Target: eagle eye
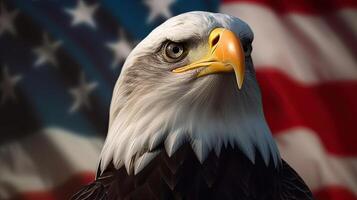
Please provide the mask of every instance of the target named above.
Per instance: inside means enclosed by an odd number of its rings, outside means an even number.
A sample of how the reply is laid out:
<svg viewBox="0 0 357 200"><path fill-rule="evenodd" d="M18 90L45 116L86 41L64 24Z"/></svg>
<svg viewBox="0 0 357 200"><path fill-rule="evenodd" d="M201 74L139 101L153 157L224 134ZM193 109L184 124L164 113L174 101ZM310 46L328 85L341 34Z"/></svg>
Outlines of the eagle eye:
<svg viewBox="0 0 357 200"><path fill-rule="evenodd" d="M173 62L177 61L181 59L185 56L185 50L186 52L185 45L182 43L178 43L170 41L169 43L168 41L164 47L164 55L167 61Z"/></svg>

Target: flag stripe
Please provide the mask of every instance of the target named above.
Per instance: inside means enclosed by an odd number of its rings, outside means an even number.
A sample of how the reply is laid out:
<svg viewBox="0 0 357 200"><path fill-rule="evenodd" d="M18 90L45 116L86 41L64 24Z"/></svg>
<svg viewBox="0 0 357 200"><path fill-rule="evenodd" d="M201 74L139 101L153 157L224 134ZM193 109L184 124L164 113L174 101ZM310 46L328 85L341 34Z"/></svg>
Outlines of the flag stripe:
<svg viewBox="0 0 357 200"><path fill-rule="evenodd" d="M0 146L0 181L3 185L0 189L0 199L7 199L19 193L34 191L44 191L55 187L67 181L72 176L83 172L96 171L97 162L103 141L94 137L79 136L78 133L70 132L62 129L54 128L48 128L38 133L14 142Z"/></svg>
<svg viewBox="0 0 357 200"><path fill-rule="evenodd" d="M93 172L81 172L81 173L74 175L71 177L64 183L51 189L40 190L36 191L27 191L16 195L15 197L11 198L11 200L35 200L33 199L40 200L59 200L68 199L75 193L80 190L81 185L83 185L93 181L95 176Z"/></svg>
<svg viewBox="0 0 357 200"><path fill-rule="evenodd" d="M355 118L357 114L357 81L349 81L327 82L312 86L307 86L303 85L298 82L291 79L286 75L277 70L265 68L257 71L257 77L261 87L262 91L264 111L268 122L273 132L277 133L289 128L299 126L307 127L315 131L328 151L335 154L357 156L357 151L356 147L357 139L357 130Z"/></svg>
<svg viewBox="0 0 357 200"><path fill-rule="evenodd" d="M314 196L316 199L323 200L357 200L357 198L354 194L342 187L338 187L334 186L336 187L327 187L318 191L314 192Z"/></svg>
<svg viewBox="0 0 357 200"><path fill-rule="evenodd" d="M228 4L221 6L221 11L228 14L239 17L247 22L251 27L255 34L255 38L253 42L253 58L256 68L273 67L284 72L293 78L305 84L313 84L321 82L340 80L357 80L357 63L353 51L348 50L350 46L357 45L356 40L350 40L348 44L336 33L326 19L316 16L306 16L295 14L286 15L282 17L277 15L270 9L252 4ZM344 20L355 15L345 15L345 11L341 11L336 14L336 18L343 16ZM351 24L356 30L357 23ZM352 12L357 14L357 9ZM265 23L261 23L263 18Z"/></svg>
<svg viewBox="0 0 357 200"><path fill-rule="evenodd" d="M320 191L330 187L342 187L351 192L356 198L357 192L357 178L355 175L357 172L357 160L355 157L337 156L329 154L325 149L319 137L311 130L302 127L286 130L276 135L277 143L282 156L302 177L308 185L313 191Z"/></svg>
<svg viewBox="0 0 357 200"><path fill-rule="evenodd" d="M302 14L328 14L337 10L345 8L357 8L357 2L353 0L317 0L313 1L295 0L278 0L280 1L272 0L223 0L223 4L234 4L245 3L256 4L266 6L270 8L275 12L284 14L287 13L294 12Z"/></svg>

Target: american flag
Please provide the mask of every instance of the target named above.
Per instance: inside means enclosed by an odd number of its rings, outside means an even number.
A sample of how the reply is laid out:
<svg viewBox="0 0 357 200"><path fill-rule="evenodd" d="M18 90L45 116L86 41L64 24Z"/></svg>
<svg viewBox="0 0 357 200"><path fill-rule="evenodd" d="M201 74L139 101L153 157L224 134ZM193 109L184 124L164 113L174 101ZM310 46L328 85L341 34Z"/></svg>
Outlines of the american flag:
<svg viewBox="0 0 357 200"><path fill-rule="evenodd" d="M0 0L0 187L0 199L51 199L67 199L83 185L93 180L103 142L106 134L111 93L124 61L131 49L155 27L170 17L187 11L200 10L226 13L243 19L251 26L255 34L253 57L262 91L265 114L284 158L296 169L313 191L317 200L357 200L357 28L357 0L198 0L100 0Z"/></svg>

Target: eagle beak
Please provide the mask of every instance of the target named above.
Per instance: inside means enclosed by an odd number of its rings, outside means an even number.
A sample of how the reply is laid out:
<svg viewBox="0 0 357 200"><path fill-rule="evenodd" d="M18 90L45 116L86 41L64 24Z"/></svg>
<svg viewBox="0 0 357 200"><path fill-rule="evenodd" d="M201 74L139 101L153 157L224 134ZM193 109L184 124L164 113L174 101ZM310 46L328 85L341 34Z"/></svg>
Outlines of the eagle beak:
<svg viewBox="0 0 357 200"><path fill-rule="evenodd" d="M173 72L180 73L202 67L205 68L199 72L197 76L198 77L204 76L210 74L221 73L234 72L236 77L237 84L239 89L241 89L243 83L245 68L245 57L239 37L238 39L233 32L227 29L221 28L216 28L210 33L209 40L209 50L208 54L201 59L197 61L186 66L174 69Z"/></svg>

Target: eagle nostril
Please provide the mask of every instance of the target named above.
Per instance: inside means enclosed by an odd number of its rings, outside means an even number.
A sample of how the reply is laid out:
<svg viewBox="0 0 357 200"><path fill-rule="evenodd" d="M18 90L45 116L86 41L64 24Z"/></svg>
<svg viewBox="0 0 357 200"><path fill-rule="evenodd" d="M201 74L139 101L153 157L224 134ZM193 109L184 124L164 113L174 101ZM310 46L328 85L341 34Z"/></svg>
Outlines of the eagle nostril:
<svg viewBox="0 0 357 200"><path fill-rule="evenodd" d="M220 35L219 35L215 36L215 37L212 41L211 45L212 47L216 45L218 42L220 38Z"/></svg>

